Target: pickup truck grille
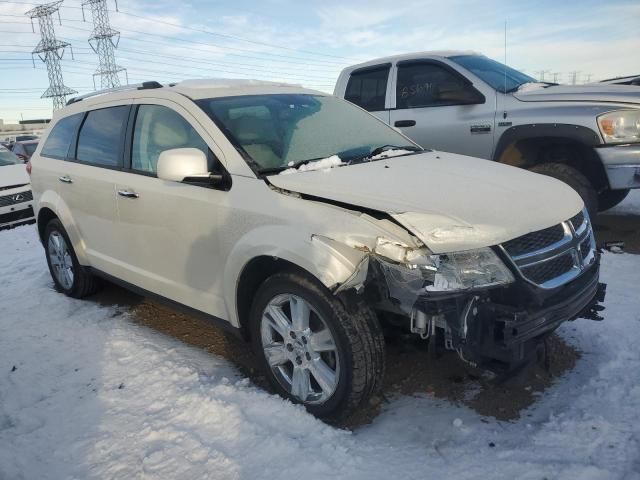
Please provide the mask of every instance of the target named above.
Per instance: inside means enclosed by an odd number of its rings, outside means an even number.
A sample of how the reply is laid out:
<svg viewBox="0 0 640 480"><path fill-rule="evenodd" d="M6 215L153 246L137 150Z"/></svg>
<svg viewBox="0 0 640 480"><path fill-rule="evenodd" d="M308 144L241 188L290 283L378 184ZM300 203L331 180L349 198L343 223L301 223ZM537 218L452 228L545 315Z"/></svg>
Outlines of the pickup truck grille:
<svg viewBox="0 0 640 480"><path fill-rule="evenodd" d="M0 196L0 207L3 207L21 203L34 200L33 199L32 193L31 190L26 191L4 196Z"/></svg>
<svg viewBox="0 0 640 480"><path fill-rule="evenodd" d="M502 248L526 280L542 288L549 289L558 287L572 280L581 274L583 270L596 260L595 241L588 215L583 211L566 221L548 228L527 234L504 243Z"/></svg>

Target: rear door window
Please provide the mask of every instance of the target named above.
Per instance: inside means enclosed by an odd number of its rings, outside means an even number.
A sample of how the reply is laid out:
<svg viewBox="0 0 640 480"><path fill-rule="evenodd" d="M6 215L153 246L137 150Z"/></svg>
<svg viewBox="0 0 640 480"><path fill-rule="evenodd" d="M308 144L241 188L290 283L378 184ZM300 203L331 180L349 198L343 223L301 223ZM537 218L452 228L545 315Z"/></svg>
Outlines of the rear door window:
<svg viewBox="0 0 640 480"><path fill-rule="evenodd" d="M355 71L351 74L346 90L345 99L361 107L368 111L379 111L385 109L385 102L390 66L386 65L384 66L368 68L363 70Z"/></svg>
<svg viewBox="0 0 640 480"><path fill-rule="evenodd" d="M109 167L122 167L122 153L123 137L126 127L130 106L117 106L90 111L87 116L80 130L77 147L77 160L91 164Z"/></svg>
<svg viewBox="0 0 640 480"><path fill-rule="evenodd" d="M63 159L67 158L70 146L72 142L78 126L82 119L83 114L76 114L64 118L57 122L48 136L40 154L47 157Z"/></svg>

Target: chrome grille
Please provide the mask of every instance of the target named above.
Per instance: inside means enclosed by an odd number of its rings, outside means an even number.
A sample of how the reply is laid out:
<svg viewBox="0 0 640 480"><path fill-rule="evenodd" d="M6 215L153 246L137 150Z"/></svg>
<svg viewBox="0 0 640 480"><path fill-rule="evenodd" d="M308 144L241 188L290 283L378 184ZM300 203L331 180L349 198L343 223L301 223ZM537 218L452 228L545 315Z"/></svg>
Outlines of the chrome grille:
<svg viewBox="0 0 640 480"><path fill-rule="evenodd" d="M504 243L501 247L509 256L524 278L530 282L543 288L555 288L570 281L575 278L596 259L595 242L588 216L584 210L570 219L557 225L538 231L530 233Z"/></svg>
<svg viewBox="0 0 640 480"><path fill-rule="evenodd" d="M21 203L33 200L31 189L30 191L26 191L4 196L0 196L0 207L4 207L7 206Z"/></svg>

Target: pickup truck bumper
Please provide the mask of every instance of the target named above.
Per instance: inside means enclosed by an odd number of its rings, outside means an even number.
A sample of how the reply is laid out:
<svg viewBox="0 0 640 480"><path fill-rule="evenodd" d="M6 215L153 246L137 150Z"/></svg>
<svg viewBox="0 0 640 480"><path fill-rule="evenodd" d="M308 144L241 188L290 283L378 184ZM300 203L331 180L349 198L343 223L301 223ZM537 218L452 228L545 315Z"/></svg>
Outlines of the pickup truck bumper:
<svg viewBox="0 0 640 480"><path fill-rule="evenodd" d="M640 144L630 144L628 145L614 145L598 147L596 150L606 171L611 190L621 189L640 188Z"/></svg>

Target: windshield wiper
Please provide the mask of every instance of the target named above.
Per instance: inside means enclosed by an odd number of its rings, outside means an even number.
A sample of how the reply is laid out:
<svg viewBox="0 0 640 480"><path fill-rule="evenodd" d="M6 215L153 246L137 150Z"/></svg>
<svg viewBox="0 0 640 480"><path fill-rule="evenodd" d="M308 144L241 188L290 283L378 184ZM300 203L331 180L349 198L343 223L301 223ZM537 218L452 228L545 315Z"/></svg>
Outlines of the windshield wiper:
<svg viewBox="0 0 640 480"><path fill-rule="evenodd" d="M350 165L361 162L367 161L371 161L373 157L381 154L387 151L398 150L406 150L412 152L405 155L407 155L423 151L423 149L419 147L410 145L402 145L404 146L386 144L375 148L371 150L368 154L350 159L348 163Z"/></svg>

